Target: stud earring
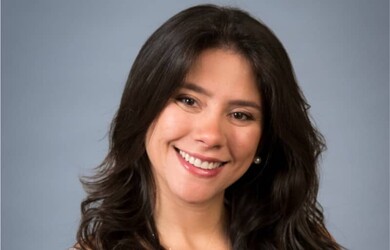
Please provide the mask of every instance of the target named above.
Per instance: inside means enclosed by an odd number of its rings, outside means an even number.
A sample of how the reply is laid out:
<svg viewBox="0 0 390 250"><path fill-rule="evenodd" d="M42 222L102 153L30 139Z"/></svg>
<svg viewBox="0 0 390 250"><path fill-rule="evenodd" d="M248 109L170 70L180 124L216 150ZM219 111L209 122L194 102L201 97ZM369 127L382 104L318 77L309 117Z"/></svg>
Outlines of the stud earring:
<svg viewBox="0 0 390 250"><path fill-rule="evenodd" d="M255 163L253 164L257 164L257 165L261 163L261 157L257 156L255 157L253 162Z"/></svg>

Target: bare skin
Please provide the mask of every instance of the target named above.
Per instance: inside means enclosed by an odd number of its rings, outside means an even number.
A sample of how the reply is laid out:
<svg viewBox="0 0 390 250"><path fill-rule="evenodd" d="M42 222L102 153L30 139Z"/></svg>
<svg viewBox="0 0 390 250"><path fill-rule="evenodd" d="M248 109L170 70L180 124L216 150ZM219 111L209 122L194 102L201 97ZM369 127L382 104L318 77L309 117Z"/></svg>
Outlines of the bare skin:
<svg viewBox="0 0 390 250"><path fill-rule="evenodd" d="M162 246L172 250L230 250L231 246L228 235L224 198L225 190L242 176L253 162L262 133L261 121L262 117L261 98L250 63L243 56L232 50L220 49L211 49L203 52L188 72L182 87L174 94L160 114L148 129L145 140L145 146L150 162L156 186L156 197L154 215L158 237Z"/></svg>
<svg viewBox="0 0 390 250"><path fill-rule="evenodd" d="M190 204L178 201L174 202L163 202L167 199L158 199L161 201L157 206L157 212L155 216L156 225L158 229L162 244L165 248L173 250L180 249L188 249L195 250L208 249L225 250L230 249L230 243L226 234L225 215L225 211L223 205L223 197L219 197L220 200L214 200L206 204Z"/></svg>
<svg viewBox="0 0 390 250"><path fill-rule="evenodd" d="M211 49L202 53L187 75L183 87L172 98L159 116L150 127L146 136L146 148L157 187L155 212L154 217L160 241L166 249L177 250L202 250L206 249L227 250L231 248L227 234L226 215L224 204L224 196L225 190L245 173L253 161L261 135L261 110L260 95L257 89L254 76L249 63L243 56L231 50Z"/></svg>

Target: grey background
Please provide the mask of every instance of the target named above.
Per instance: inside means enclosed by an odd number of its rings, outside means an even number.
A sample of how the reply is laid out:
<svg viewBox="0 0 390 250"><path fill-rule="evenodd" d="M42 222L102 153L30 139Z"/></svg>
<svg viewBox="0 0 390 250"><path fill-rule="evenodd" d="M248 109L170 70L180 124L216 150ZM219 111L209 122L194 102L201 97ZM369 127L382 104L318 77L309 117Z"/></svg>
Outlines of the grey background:
<svg viewBox="0 0 390 250"><path fill-rule="evenodd" d="M183 8L205 1L163 1L43 0L2 0L2 89L1 93L2 121L2 250L39 250L65 249L73 244L79 218L79 205L84 194L77 177L86 174L103 160L107 149L107 133L110 122L118 106L122 89L133 60L144 41L164 21ZM264 21L280 38L291 56L297 77L310 104L312 116L327 139L328 149L323 157L319 200L324 207L327 225L337 240L349 249L389 249L389 11L389 2L385 0L373 1L320 1L302 0L293 1L210 1L242 7Z"/></svg>

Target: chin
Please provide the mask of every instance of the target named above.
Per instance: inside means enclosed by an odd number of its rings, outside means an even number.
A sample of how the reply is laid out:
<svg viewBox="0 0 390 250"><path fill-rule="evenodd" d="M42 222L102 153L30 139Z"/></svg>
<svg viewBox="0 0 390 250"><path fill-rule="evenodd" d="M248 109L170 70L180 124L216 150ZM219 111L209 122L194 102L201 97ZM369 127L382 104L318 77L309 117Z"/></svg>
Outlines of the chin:
<svg viewBox="0 0 390 250"><path fill-rule="evenodd" d="M202 188L197 187L199 188L187 188L187 190L183 192L183 190L177 195L181 198L180 199L188 203L194 203L192 204L209 202L213 200L219 200L218 197L223 197L224 193L225 192L213 193L209 191L211 190L202 190L203 186Z"/></svg>

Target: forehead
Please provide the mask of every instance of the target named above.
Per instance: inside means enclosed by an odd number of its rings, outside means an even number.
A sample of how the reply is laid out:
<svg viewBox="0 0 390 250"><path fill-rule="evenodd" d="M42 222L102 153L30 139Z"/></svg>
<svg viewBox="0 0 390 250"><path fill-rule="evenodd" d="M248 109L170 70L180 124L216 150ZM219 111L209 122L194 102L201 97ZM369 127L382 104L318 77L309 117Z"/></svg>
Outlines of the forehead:
<svg viewBox="0 0 390 250"><path fill-rule="evenodd" d="M196 59L186 75L184 82L199 85L207 89L218 91L231 91L236 94L240 93L250 95L260 95L257 85L257 81L250 61L243 55L231 49L209 49L202 52Z"/></svg>
<svg viewBox="0 0 390 250"><path fill-rule="evenodd" d="M215 63L218 63L216 66L220 65L226 68L227 64L220 64L221 60L229 63L231 67L239 67L248 71L253 74L254 73L252 67L250 60L244 55L237 50L233 48L227 47L220 47L222 48L216 47L218 48L212 48L206 49L200 52L195 59L189 69L189 73L202 67L211 65Z"/></svg>

